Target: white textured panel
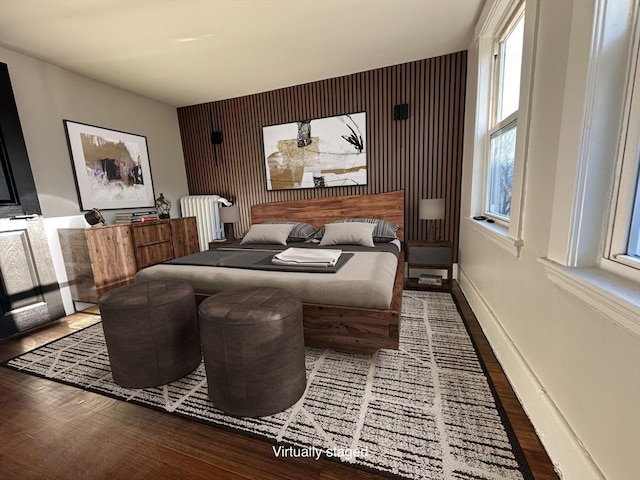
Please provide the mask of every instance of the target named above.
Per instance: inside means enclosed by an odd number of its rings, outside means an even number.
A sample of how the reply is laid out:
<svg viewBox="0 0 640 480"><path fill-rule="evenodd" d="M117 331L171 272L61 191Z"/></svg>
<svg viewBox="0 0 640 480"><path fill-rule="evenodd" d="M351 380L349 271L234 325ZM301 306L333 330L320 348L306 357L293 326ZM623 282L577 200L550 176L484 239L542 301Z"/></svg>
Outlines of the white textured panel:
<svg viewBox="0 0 640 480"><path fill-rule="evenodd" d="M201 251L208 250L210 241L224 238L224 227L220 220L219 209L219 201L223 198L217 195L191 195L180 198L181 215L184 217L191 216L195 216L197 220L199 243Z"/></svg>

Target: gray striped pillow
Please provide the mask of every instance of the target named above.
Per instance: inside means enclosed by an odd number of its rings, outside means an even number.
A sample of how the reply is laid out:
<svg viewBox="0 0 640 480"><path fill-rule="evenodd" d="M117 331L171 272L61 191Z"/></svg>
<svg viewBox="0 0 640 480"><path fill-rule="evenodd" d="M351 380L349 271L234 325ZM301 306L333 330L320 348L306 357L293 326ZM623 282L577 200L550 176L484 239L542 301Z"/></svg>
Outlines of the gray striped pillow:
<svg viewBox="0 0 640 480"><path fill-rule="evenodd" d="M373 231L373 239L374 243L388 243L398 238L396 233L399 227L397 224L380 219L370 218L350 218L346 219L336 220L331 223L347 223L351 222L362 223L372 223L376 225ZM324 229L321 229L316 235L316 239L321 239L324 233Z"/></svg>
<svg viewBox="0 0 640 480"><path fill-rule="evenodd" d="M289 234L287 241L292 242L296 242L305 241L313 237L317 233L319 229L310 224L302 222L298 222L286 221L274 220L276 221L269 221L264 223L271 224L294 224L293 228Z"/></svg>

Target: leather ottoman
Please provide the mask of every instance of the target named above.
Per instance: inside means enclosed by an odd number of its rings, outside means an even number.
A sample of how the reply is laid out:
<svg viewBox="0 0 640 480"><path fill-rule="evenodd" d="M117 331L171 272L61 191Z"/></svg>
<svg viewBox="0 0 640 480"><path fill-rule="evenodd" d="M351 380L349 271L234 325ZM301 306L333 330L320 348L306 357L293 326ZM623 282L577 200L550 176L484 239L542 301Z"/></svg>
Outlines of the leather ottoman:
<svg viewBox="0 0 640 480"><path fill-rule="evenodd" d="M155 281L134 283L110 291L101 297L99 301L102 323L114 381L120 385L130 388L142 388L161 385L174 381L188 374L199 365L202 359L196 305L194 292L189 283L182 281L159 280Z"/></svg>
<svg viewBox="0 0 640 480"><path fill-rule="evenodd" d="M305 355L302 316L302 305L300 299L278 288L251 288L249 289L222 291L204 300L199 307L200 331L210 399L217 408L235 416L258 417L273 414L284 410L294 404L302 395L306 387Z"/></svg>

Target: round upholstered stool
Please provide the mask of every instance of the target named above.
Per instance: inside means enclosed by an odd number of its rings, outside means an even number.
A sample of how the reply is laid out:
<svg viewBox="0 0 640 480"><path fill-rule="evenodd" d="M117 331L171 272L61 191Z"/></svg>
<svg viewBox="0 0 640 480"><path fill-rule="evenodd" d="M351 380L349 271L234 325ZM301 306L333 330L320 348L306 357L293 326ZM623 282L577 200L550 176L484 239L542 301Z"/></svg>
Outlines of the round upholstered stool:
<svg viewBox="0 0 640 480"><path fill-rule="evenodd" d="M194 292L189 283L182 281L159 280L155 281L134 283L110 291L100 298L99 305L105 338L114 381L123 386L131 388L142 388L166 384L186 375L201 363L201 352L197 314Z"/></svg>
<svg viewBox="0 0 640 480"><path fill-rule="evenodd" d="M210 399L217 408L236 416L256 417L268 415L282 411L294 404L302 395L306 386L305 356L302 317L302 305L300 299L278 288L250 288L249 289L222 291L204 300L199 307L200 331Z"/></svg>

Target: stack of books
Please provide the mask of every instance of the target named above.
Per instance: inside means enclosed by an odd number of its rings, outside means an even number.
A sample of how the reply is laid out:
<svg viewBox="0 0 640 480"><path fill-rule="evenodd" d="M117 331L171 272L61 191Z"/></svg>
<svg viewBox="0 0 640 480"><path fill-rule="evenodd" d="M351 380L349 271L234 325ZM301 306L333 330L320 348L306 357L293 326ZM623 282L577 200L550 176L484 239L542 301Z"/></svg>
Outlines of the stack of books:
<svg viewBox="0 0 640 480"><path fill-rule="evenodd" d="M115 218L115 224L123 224L141 222L158 220L159 216L156 210L147 211L128 213L116 213Z"/></svg>
<svg viewBox="0 0 640 480"><path fill-rule="evenodd" d="M422 285L428 285L441 286L442 284L442 276L440 275L426 274L421 274L418 278L418 283Z"/></svg>

